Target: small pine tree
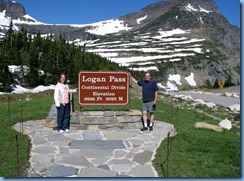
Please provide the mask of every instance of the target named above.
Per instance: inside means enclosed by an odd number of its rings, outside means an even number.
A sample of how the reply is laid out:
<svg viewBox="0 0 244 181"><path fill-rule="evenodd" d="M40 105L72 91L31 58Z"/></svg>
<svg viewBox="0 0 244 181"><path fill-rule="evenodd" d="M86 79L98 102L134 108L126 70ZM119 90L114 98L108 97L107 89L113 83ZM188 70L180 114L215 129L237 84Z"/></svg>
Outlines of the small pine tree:
<svg viewBox="0 0 244 181"><path fill-rule="evenodd" d="M219 88L219 81L220 80L216 79L213 85L213 88Z"/></svg>
<svg viewBox="0 0 244 181"><path fill-rule="evenodd" d="M209 89L213 87L211 81L208 79L207 79L204 86L205 87Z"/></svg>
<svg viewBox="0 0 244 181"><path fill-rule="evenodd" d="M232 82L232 78L230 74L228 74L228 76L226 80L225 81L225 85L224 83L225 87L235 86L233 85L236 85Z"/></svg>

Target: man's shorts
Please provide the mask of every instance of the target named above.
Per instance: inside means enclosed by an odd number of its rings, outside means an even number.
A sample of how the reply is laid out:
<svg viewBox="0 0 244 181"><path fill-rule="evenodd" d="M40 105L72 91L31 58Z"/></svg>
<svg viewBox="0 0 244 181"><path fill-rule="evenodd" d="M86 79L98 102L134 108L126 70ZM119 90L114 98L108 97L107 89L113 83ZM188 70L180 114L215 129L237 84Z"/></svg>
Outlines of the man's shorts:
<svg viewBox="0 0 244 181"><path fill-rule="evenodd" d="M154 113L156 109L156 107L157 106L153 105L153 101L145 103L142 104L142 106L143 112L148 111L146 112L153 113Z"/></svg>

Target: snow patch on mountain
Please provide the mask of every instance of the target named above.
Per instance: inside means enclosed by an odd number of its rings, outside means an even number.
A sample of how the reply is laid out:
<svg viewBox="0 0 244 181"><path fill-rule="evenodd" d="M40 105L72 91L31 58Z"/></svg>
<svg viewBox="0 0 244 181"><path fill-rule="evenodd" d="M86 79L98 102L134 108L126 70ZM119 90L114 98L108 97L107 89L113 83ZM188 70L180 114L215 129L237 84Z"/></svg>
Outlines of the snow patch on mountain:
<svg viewBox="0 0 244 181"><path fill-rule="evenodd" d="M137 24L140 24L140 22L146 19L148 15L143 16L145 17L139 18L137 20Z"/></svg>
<svg viewBox="0 0 244 181"><path fill-rule="evenodd" d="M0 21L2 26L9 26L11 19L10 17L5 17L6 10L2 11L4 12L0 12Z"/></svg>
<svg viewBox="0 0 244 181"><path fill-rule="evenodd" d="M169 37L174 35L181 34L189 33L192 31L190 30L184 30L180 29L176 28L178 29L174 29L170 31L165 31L159 30L158 32L160 35L152 37L152 38L157 39L161 39L165 37Z"/></svg>
<svg viewBox="0 0 244 181"><path fill-rule="evenodd" d="M193 56L196 54L192 53L178 53L170 55L165 55L149 56L140 56L128 57L112 58L108 58L112 61L122 65L123 66L127 66L132 65L133 62L136 63L139 61L145 61L161 59L168 59L176 57L182 57Z"/></svg>
<svg viewBox="0 0 244 181"><path fill-rule="evenodd" d="M119 65L128 67L128 69L136 71L149 71L154 70L158 71L158 64L162 64L167 62L171 62L180 61L185 57L194 56L197 54L205 54L202 50L202 46L201 42L205 41L205 39L200 39L194 38L190 39L184 36L184 34L191 33L192 30L175 29L168 31L164 31L160 30L157 31L158 35L153 34L149 32L144 34L139 34L134 37L134 41L130 41L126 40L97 43L86 44L87 51L99 54L99 55L119 64ZM178 89L177 85L182 87L181 79L180 75L171 75L168 79L167 85L165 85L168 89L173 91L177 91ZM185 79L190 86L196 86L193 73L187 77ZM136 52L140 52L144 54L139 56ZM181 48L183 44L185 48Z"/></svg>
<svg viewBox="0 0 244 181"><path fill-rule="evenodd" d="M170 81L174 81L177 83L175 84L182 85L181 81L180 83L181 77L181 75L177 74L172 74L174 75L169 75L169 76L168 80Z"/></svg>
<svg viewBox="0 0 244 181"><path fill-rule="evenodd" d="M199 11L201 12L210 13L211 11L206 10L203 8L199 6L200 10Z"/></svg>
<svg viewBox="0 0 244 181"><path fill-rule="evenodd" d="M169 81L168 81L166 85L167 85L167 88L166 89L170 91L178 91L178 90L177 86Z"/></svg>
<svg viewBox="0 0 244 181"><path fill-rule="evenodd" d="M187 82L192 86L196 86L197 85L194 79L194 73L191 73L191 75L187 77L184 78L188 81Z"/></svg>
<svg viewBox="0 0 244 181"><path fill-rule="evenodd" d="M182 76L178 74L172 74L172 75L170 74L168 78L167 85L166 83L167 87L164 89L167 89L167 91L178 91L178 89L177 85L181 86L182 85L181 80L181 78ZM191 87L192 86L195 87L197 85L194 79L194 73L191 72L190 76L186 77L185 78L185 79Z"/></svg>
<svg viewBox="0 0 244 181"><path fill-rule="evenodd" d="M192 6L189 2L188 5L185 7L187 11L193 12L192 11L197 12L201 12L208 13L212 11L209 11L203 8L198 5L198 7L199 9L194 8L194 6Z"/></svg>
<svg viewBox="0 0 244 181"><path fill-rule="evenodd" d="M13 29L17 31L19 30L18 26L14 25L17 24L28 24L32 25L30 24L38 25L45 24L43 23L38 21L32 17L27 14L25 15L24 15L22 20L20 19L12 19L13 25ZM2 11L4 12L0 12L0 29L9 29L9 26L11 21L11 17L6 16L6 10Z"/></svg>
<svg viewBox="0 0 244 181"><path fill-rule="evenodd" d="M84 27L88 26L86 30L86 32L87 32L98 35L104 35L112 33L116 33L120 31L127 31L133 27L128 27L128 25L124 23L124 21L117 19L112 19L110 20L102 21L90 24L79 24L72 24L69 26L78 27Z"/></svg>
<svg viewBox="0 0 244 181"><path fill-rule="evenodd" d="M32 93L36 93L43 92L49 90L53 90L55 89L55 85L45 86L41 85L33 89L28 89L23 87L19 85L17 85L13 87L13 89L12 93L17 94Z"/></svg>
<svg viewBox="0 0 244 181"><path fill-rule="evenodd" d="M159 69L155 66L149 66L145 67L141 67L135 68L136 67L132 68L128 68L131 70L138 71L145 71L146 72L152 70L157 70Z"/></svg>
<svg viewBox="0 0 244 181"><path fill-rule="evenodd" d="M10 73L22 72L21 71L22 68L24 72L30 71L28 70L30 69L26 66L25 65L21 67L22 66L10 65L8 67Z"/></svg>

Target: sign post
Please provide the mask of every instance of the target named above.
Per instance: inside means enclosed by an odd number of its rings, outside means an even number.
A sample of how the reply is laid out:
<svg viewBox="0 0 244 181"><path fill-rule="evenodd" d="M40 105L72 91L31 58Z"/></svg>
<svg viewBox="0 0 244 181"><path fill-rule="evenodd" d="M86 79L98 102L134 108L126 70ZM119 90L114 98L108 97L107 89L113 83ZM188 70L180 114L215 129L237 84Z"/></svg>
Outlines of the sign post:
<svg viewBox="0 0 244 181"><path fill-rule="evenodd" d="M221 82L219 84L220 89L223 89L224 88L224 84L225 83Z"/></svg>
<svg viewBox="0 0 244 181"><path fill-rule="evenodd" d="M129 103L129 74L126 72L105 72L85 71L80 71L78 77L79 88L78 89L79 99L78 97L79 105L82 106L93 106L97 105L106 106L127 106Z"/></svg>

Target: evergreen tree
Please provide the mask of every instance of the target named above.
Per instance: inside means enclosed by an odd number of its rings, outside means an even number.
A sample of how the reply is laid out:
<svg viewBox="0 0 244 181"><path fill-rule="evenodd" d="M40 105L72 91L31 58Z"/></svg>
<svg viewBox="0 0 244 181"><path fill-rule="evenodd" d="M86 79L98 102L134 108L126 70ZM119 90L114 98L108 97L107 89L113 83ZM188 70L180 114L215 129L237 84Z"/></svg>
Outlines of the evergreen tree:
<svg viewBox="0 0 244 181"><path fill-rule="evenodd" d="M12 56L13 41L14 39L13 24L11 20L10 25L8 31L7 31L4 39L1 44L0 51L0 91L5 91L7 92L11 90L11 85L13 85L14 81L10 72L9 71L9 67L7 66L12 64L13 57Z"/></svg>
<svg viewBox="0 0 244 181"><path fill-rule="evenodd" d="M5 38L3 42L3 46L5 58L6 63L9 65L13 64L13 44L15 36L14 33L13 28L13 24L11 20L10 25L8 31L7 30Z"/></svg>
<svg viewBox="0 0 244 181"><path fill-rule="evenodd" d="M13 30L13 23L11 22L8 30L4 39L0 44L0 90L9 91L11 87L14 83L14 79L17 79L19 84L26 86L32 86L54 84L57 82L59 74L62 72L66 73L71 82L75 84L77 83L78 74L80 70L107 70L111 71L126 70L126 67L121 67L114 62L112 62L107 59L102 57L97 54L91 53L85 51L86 46L76 46L65 41L65 39L61 36L57 39L53 39L52 35L43 39L39 31L33 38L23 27L16 34ZM8 69L8 65L15 65L20 66L20 72L11 74Z"/></svg>
<svg viewBox="0 0 244 181"><path fill-rule="evenodd" d="M31 86L38 86L39 84L39 74L38 69L39 71L38 55L39 51L38 53L38 47L37 47L35 42L33 42L30 47L29 54L29 61L28 68L29 66L28 79L28 85Z"/></svg>
<svg viewBox="0 0 244 181"><path fill-rule="evenodd" d="M3 49L0 49L0 91L3 92L9 92L11 89L11 85L13 84L13 80L10 72L9 71L8 65L5 60L5 55L4 57Z"/></svg>
<svg viewBox="0 0 244 181"><path fill-rule="evenodd" d="M224 83L225 87L235 86L233 85L235 85L232 81L231 73L230 75L229 73L226 80L225 81L225 85Z"/></svg>
<svg viewBox="0 0 244 181"><path fill-rule="evenodd" d="M219 80L217 78L214 83L213 88L219 88Z"/></svg>

